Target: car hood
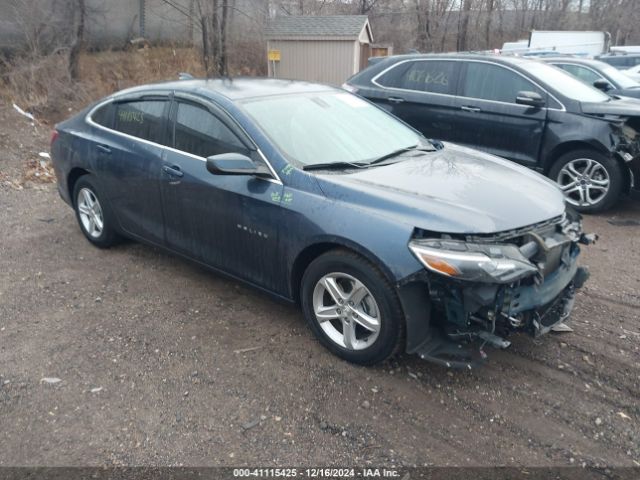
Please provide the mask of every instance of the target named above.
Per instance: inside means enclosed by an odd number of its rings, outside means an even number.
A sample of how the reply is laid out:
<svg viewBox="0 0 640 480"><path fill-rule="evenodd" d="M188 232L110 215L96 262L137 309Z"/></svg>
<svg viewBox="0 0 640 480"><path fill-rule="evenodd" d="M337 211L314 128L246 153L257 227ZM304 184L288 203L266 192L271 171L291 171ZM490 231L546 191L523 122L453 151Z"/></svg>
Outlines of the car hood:
<svg viewBox="0 0 640 480"><path fill-rule="evenodd" d="M330 173L317 175L320 187L328 198L377 214L381 214L426 230L444 233L496 233L522 227L548 220L562 214L565 210L564 197L556 185L546 178L526 168L494 156L447 143L444 149L416 155L389 165L372 167L351 173Z"/></svg>
<svg viewBox="0 0 640 480"><path fill-rule="evenodd" d="M633 116L640 116L640 100L633 98L624 98L603 102L598 102L594 103L584 102L581 105L581 109L583 113L595 115L610 115ZM624 95L621 91L620 95Z"/></svg>

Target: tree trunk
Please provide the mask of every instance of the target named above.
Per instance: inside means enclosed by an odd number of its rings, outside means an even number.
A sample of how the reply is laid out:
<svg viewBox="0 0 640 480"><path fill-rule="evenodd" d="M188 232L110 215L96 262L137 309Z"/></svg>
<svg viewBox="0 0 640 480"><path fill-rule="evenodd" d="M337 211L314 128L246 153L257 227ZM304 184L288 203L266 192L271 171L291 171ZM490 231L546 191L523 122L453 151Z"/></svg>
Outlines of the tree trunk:
<svg viewBox="0 0 640 480"><path fill-rule="evenodd" d="M424 52L428 51L429 21L429 11L430 5L428 0L416 0L415 6L416 8L417 27L416 44L417 51Z"/></svg>
<svg viewBox="0 0 640 480"><path fill-rule="evenodd" d="M464 51L468 50L468 33L469 19L471 7L472 0L463 0L462 10L460 13L461 17L459 25L460 25L460 29L458 35L458 51Z"/></svg>
<svg viewBox="0 0 640 480"><path fill-rule="evenodd" d="M228 76L227 36L227 32L229 12L229 2L232 0L223 0L222 9L222 13L220 23L220 45L218 69L218 74L225 77Z"/></svg>
<svg viewBox="0 0 640 480"><path fill-rule="evenodd" d="M211 72L210 57L210 44L208 30L208 18L205 16L201 16L200 19L201 28L202 36L202 58L203 66L207 76L208 77Z"/></svg>
<svg viewBox="0 0 640 480"><path fill-rule="evenodd" d="M485 43L486 49L491 49L491 29L495 6L494 3L495 0L487 0L487 19L485 23Z"/></svg>
<svg viewBox="0 0 640 480"><path fill-rule="evenodd" d="M75 0L72 5L73 25L73 40L69 52L69 73L72 80L77 81L79 78L79 55L83 46L86 11L85 0Z"/></svg>

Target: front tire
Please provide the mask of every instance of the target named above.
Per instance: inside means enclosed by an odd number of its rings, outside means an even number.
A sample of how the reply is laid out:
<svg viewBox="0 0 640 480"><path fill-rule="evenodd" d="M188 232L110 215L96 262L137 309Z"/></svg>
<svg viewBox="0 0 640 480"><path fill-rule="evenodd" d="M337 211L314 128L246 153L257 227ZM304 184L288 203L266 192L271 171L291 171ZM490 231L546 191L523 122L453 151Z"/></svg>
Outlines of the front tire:
<svg viewBox="0 0 640 480"><path fill-rule="evenodd" d="M624 184L624 176L620 164L613 158L588 149L583 149L570 152L559 157L550 170L549 177L557 182L564 193L567 201L577 210L584 213L594 213L606 210L615 204L621 194Z"/></svg>
<svg viewBox="0 0 640 480"><path fill-rule="evenodd" d="M114 223L109 209L105 199L102 198L95 186L95 181L90 175L86 175L79 178L74 186L73 199L74 208L81 231L92 244L100 248L107 248L117 243L119 237L114 228Z"/></svg>
<svg viewBox="0 0 640 480"><path fill-rule="evenodd" d="M364 365L371 365L384 361L398 352L401 348L404 338L404 315L394 288L378 268L355 253L344 250L332 250L320 256L311 263L303 275L301 289L301 300L304 316L310 327L320 342L330 351L341 358L353 363Z"/></svg>

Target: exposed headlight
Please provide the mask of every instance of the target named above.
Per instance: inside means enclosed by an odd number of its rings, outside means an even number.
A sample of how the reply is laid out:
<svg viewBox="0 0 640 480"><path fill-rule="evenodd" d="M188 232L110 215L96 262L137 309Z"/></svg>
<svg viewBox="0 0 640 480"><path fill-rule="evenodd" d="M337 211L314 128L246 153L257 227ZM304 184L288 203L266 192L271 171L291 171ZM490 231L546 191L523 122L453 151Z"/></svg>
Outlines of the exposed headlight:
<svg viewBox="0 0 640 480"><path fill-rule="evenodd" d="M628 140L633 141L635 140L638 135L638 132L633 128L628 125L624 124L621 128L623 134Z"/></svg>
<svg viewBox="0 0 640 480"><path fill-rule="evenodd" d="M509 283L538 272L537 267L529 262L516 245L492 245L474 244L455 240L422 239L409 242L409 248L425 267L431 271L460 280L489 283Z"/></svg>

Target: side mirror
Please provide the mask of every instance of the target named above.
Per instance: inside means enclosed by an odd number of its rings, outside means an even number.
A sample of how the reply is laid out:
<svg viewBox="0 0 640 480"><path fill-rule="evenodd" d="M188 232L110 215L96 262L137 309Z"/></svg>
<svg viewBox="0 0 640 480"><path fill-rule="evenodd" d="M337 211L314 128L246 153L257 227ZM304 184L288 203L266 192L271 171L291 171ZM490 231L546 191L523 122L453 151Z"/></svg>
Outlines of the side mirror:
<svg viewBox="0 0 640 480"><path fill-rule="evenodd" d="M237 153L223 153L225 154L214 155L207 158L206 163L206 168L210 173L218 175L248 175L267 176L271 174L266 167L262 165L257 165L252 159L245 155Z"/></svg>
<svg viewBox="0 0 640 480"><path fill-rule="evenodd" d="M594 80L593 85L594 87L604 92L610 91L612 87L611 85L607 80L603 79L599 79L595 81Z"/></svg>
<svg viewBox="0 0 640 480"><path fill-rule="evenodd" d="M531 91L521 91L517 93L516 100L516 104L526 105L531 107L540 108L545 105L545 101L543 97L539 93Z"/></svg>

